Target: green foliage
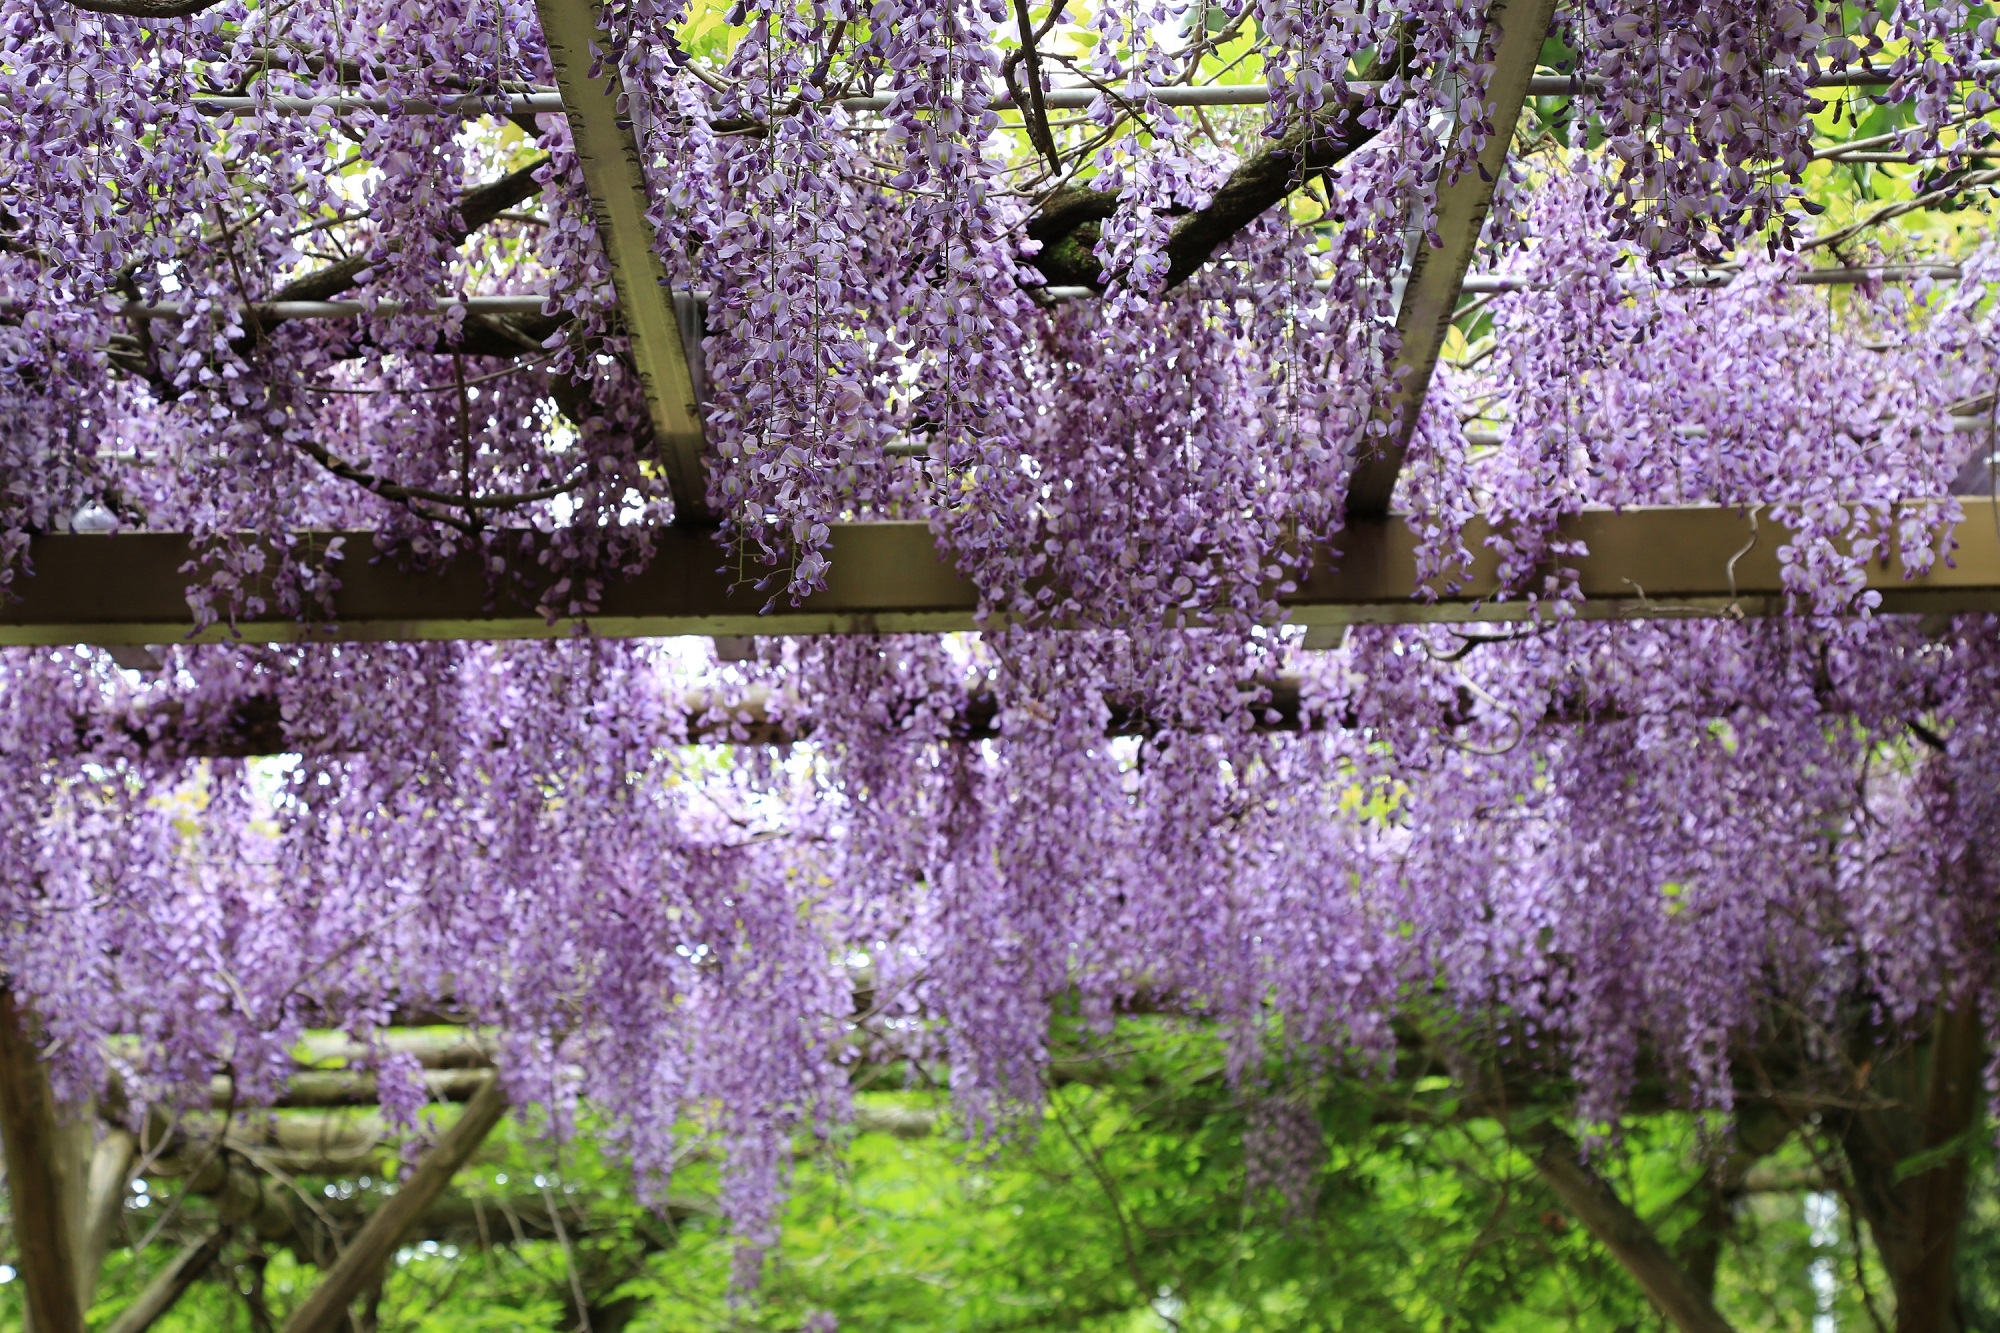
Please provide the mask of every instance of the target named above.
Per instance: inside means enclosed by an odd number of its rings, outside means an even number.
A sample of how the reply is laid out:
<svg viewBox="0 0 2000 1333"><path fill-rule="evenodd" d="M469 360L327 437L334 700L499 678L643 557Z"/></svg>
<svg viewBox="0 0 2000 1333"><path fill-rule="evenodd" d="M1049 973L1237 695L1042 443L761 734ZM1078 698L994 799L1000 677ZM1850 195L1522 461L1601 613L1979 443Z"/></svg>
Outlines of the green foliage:
<svg viewBox="0 0 2000 1333"><path fill-rule="evenodd" d="M974 1143L948 1122L917 1138L876 1132L805 1146L781 1235L754 1293L730 1293L736 1239L700 1200L713 1197L718 1165L694 1144L664 1213L637 1202L627 1172L588 1124L564 1143L511 1125L457 1181L460 1222L407 1243L373 1307L373 1329L421 1332L578 1328L579 1298L595 1333L743 1333L817 1328L816 1316L871 1333L1051 1331L1213 1333L1621 1331L1664 1328L1629 1278L1548 1194L1498 1121L1463 1117L1456 1084L1442 1073L1396 1081L1334 1072L1285 1084L1323 1138L1310 1200L1250 1192L1257 1103L1229 1089L1220 1039L1179 1023L1143 1019L1096 1038L1072 1033L1045 1108ZM1894 1319L1886 1277L1851 1217L1825 1197L1815 1224L1806 1201L1827 1167L1796 1137L1759 1164L1727 1221L1715 1289L1719 1306L1743 1333L1802 1330L1827 1313L1845 1330ZM1722 1128L1680 1114L1630 1122L1592 1161L1669 1246L1685 1255L1711 1222L1702 1185ZM245 1240L157 1327L164 1333L279 1328L317 1274L282 1246ZM2000 1214L1991 1153L1981 1152L1962 1258L1970 1330L2000 1327ZM209 1199L187 1198L183 1234L109 1260L92 1324L101 1328L214 1212ZM930 1091L863 1093L874 1123L918 1128L944 1101ZM0 1285L0 1328L19 1328L18 1284ZM132 1214L135 1231L154 1221L176 1185L154 1182L158 1204Z"/></svg>

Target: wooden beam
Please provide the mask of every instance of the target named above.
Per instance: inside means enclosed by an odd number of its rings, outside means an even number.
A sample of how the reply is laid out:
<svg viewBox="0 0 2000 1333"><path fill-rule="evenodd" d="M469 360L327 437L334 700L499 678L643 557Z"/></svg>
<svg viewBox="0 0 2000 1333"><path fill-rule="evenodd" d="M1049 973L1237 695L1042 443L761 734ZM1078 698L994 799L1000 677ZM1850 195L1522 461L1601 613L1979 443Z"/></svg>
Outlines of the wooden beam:
<svg viewBox="0 0 2000 1333"><path fill-rule="evenodd" d="M649 198L631 119L618 108L622 93L616 63L606 54L600 75L591 76L593 50L610 51L599 25L595 0L536 0L581 168L590 195L652 423L680 525L706 525L714 520L706 498L705 436L682 318L694 309L689 300L678 315L647 217Z"/></svg>
<svg viewBox="0 0 2000 1333"><path fill-rule="evenodd" d="M528 600L491 588L484 555L470 550L437 570L409 573L378 551L370 534L348 534L332 623L267 616L239 622L240 637L261 642L552 638L572 635L584 626L601 637L966 631L976 627L977 590L937 552L932 532L921 522L836 525L826 588L795 607L783 600L763 614L767 596L718 566L724 555L707 533L664 530L651 566L630 580L608 575L598 614L579 620L546 620ZM1583 511L1558 525L1560 540L1583 543L1588 553L1570 561L1585 597L1575 612L1586 619L1780 614L1787 610L1778 552L1792 537L1780 524L1728 507L1692 506ZM184 534L43 535L29 543L33 574L16 578L16 600L0 606L0 645L151 644L232 638L227 624L196 634L184 592L195 547ZM1286 620L1304 625L1525 620L1535 613L1530 604L1504 597L1488 525L1474 524L1464 535L1476 558L1459 588L1425 588L1416 578L1417 537L1402 517L1355 518L1291 593L1278 598ZM1885 613L1928 614L2000 610L2000 509L1991 498L1964 498L1953 561L1911 578L1896 557L1870 564L1867 578ZM330 534L305 534L301 542L321 550Z"/></svg>
<svg viewBox="0 0 2000 1333"><path fill-rule="evenodd" d="M1390 391L1360 441L1361 453L1345 499L1349 515L1385 514L1457 306L1466 271L1471 265L1555 9L1554 0L1490 0L1486 24L1497 31L1493 41L1494 67L1485 98L1493 106L1492 133L1479 151L1476 169L1439 184L1434 229L1442 245L1434 249L1418 237L1395 320L1401 345L1389 368Z"/></svg>
<svg viewBox="0 0 2000 1333"><path fill-rule="evenodd" d="M351 1304L383 1271L406 1232L415 1224L506 1113L507 1103L498 1080L491 1078L392 1196L387 1197L285 1324L283 1333L334 1333L345 1325Z"/></svg>
<svg viewBox="0 0 2000 1333"><path fill-rule="evenodd" d="M0 1144L4 1151L18 1270L25 1290L29 1333L86 1333L79 1297L78 1263L67 1201L74 1185L63 1177L71 1155L64 1151L52 1092L34 1040L32 1017L20 1004L10 985L0 985Z"/></svg>

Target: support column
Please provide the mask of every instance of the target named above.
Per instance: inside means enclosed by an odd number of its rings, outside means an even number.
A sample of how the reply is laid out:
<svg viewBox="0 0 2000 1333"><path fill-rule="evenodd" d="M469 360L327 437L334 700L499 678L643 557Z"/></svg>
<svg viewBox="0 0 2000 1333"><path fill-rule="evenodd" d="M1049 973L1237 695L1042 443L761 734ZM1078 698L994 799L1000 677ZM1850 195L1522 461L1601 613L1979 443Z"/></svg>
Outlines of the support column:
<svg viewBox="0 0 2000 1333"><path fill-rule="evenodd" d="M50 1085L33 1036L33 1021L9 985L0 986L0 1145L4 1151L20 1274L26 1295L30 1333L86 1333L79 1297L79 1265L66 1197L75 1188L63 1168L67 1160Z"/></svg>
<svg viewBox="0 0 2000 1333"><path fill-rule="evenodd" d="M1442 244L1433 250L1420 237L1413 252L1396 321L1401 346L1389 369L1390 395L1362 439L1359 460L1349 486L1347 506L1350 515L1385 514L1459 300L1466 272L1471 264L1554 13L1554 0L1489 0L1486 25L1493 30L1494 67L1485 97L1493 105L1492 134L1478 153L1477 166L1454 181L1439 183L1434 229Z"/></svg>

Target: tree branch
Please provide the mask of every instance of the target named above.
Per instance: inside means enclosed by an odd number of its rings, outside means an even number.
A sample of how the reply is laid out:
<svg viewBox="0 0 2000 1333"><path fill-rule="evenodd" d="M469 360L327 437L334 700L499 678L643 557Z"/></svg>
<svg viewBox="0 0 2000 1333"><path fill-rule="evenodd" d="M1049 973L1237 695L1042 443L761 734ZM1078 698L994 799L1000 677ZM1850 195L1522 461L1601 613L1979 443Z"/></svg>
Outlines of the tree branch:
<svg viewBox="0 0 2000 1333"><path fill-rule="evenodd" d="M1884 205L1854 222L1831 233L1808 240L1799 246L1799 253L1806 253L1821 247L1835 247L1868 229L1912 212L1926 209L1956 193L2000 183L2000 168L1962 174L1952 173L1929 188L1908 199Z"/></svg>
<svg viewBox="0 0 2000 1333"><path fill-rule="evenodd" d="M189 17L203 12L220 4L223 0L71 0L74 8L87 12L152 20Z"/></svg>
<svg viewBox="0 0 2000 1333"><path fill-rule="evenodd" d="M1570 1135L1546 1121L1527 1133L1533 1164L1550 1189L1632 1277L1681 1333L1734 1333L1731 1326L1716 1309L1708 1293L1684 1269L1637 1213L1593 1170L1582 1163L1579 1146Z"/></svg>
<svg viewBox="0 0 2000 1333"><path fill-rule="evenodd" d="M1174 224L1164 250L1169 263L1165 289L1177 287L1194 274L1247 225L1290 195L1306 177L1334 166L1368 142L1378 132L1361 124L1362 102L1354 100L1313 117L1239 165L1204 208L1188 213ZM1043 247L1032 261L1050 286L1076 285L1102 290L1107 278L1094 252L1101 222L1116 214L1119 196L1082 185L1069 185L1048 195L1027 225L1025 233Z"/></svg>
<svg viewBox="0 0 2000 1333"><path fill-rule="evenodd" d="M227 1222L216 1225L206 1236L190 1242L169 1265L158 1273L133 1302L105 1329L103 1333L144 1333L166 1314L208 1269L221 1252L232 1231Z"/></svg>
<svg viewBox="0 0 2000 1333"><path fill-rule="evenodd" d="M452 244L457 244L507 211L539 193L540 187L533 176L550 161L545 155L504 176L466 192L459 203L460 225L452 234ZM328 301L352 288L363 272L379 261L379 256L365 252L288 282L268 299L275 301Z"/></svg>
<svg viewBox="0 0 2000 1333"><path fill-rule="evenodd" d="M1672 1246L1672 1252L1700 1288L1712 1295L1724 1244L1732 1230L1734 1205L1748 1189L1747 1180L1758 1163L1782 1146L1795 1127L1792 1118L1772 1105L1745 1100L1738 1107L1734 1149L1722 1156L1669 1208L1668 1213L1692 1206L1698 1215Z"/></svg>
<svg viewBox="0 0 2000 1333"><path fill-rule="evenodd" d="M1036 48L1036 33L1029 10L1029 0L1014 0L1021 45L1017 51L1009 54L1002 62L1002 74L1016 106L1021 107L1031 144L1043 155L1053 173L1060 175L1062 162L1050 128L1042 85L1042 74ZM1025 97L1015 73L1017 66L1024 62L1027 68L1027 84Z"/></svg>
<svg viewBox="0 0 2000 1333"><path fill-rule="evenodd" d="M296 441L297 447L330 473L356 485L385 500L402 505L423 518L450 525L470 534L477 528L474 519L456 518L419 507L426 505L447 507L470 515L474 511L511 509L571 492L588 479L590 468L587 462L574 470L568 478L529 491L478 495L456 494L394 482L349 464L309 438Z"/></svg>
<svg viewBox="0 0 2000 1333"><path fill-rule="evenodd" d="M505 1114L508 1102L497 1078L488 1082L395 1194L386 1199L317 1286L286 1323L284 1333L336 1333L346 1319L350 1304L383 1270L406 1231L417 1222Z"/></svg>
<svg viewBox="0 0 2000 1333"><path fill-rule="evenodd" d="M1165 249L1168 265L1165 289L1174 289L1196 273L1243 228L1291 194L1307 177L1335 166L1374 138L1378 130L1362 124L1368 102L1356 97L1307 117L1262 151L1241 163L1203 208L1186 214L1173 225ZM1102 291L1106 278L1094 252L1101 222L1115 214L1119 200L1115 194L1071 184L1047 195L1027 225L1025 233L1043 247L1032 261L1049 285L1081 285ZM1392 60L1399 65L1407 61L1406 43L1399 41ZM1371 80L1379 76L1379 61L1362 76Z"/></svg>

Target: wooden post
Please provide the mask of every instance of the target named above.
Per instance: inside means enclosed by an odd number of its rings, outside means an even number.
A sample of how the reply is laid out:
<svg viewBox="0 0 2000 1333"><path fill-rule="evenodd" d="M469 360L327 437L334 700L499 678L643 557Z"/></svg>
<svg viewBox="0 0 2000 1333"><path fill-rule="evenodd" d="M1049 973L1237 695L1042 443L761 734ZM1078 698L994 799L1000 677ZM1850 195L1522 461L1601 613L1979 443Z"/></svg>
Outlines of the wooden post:
<svg viewBox="0 0 2000 1333"><path fill-rule="evenodd" d="M1396 321L1401 343L1388 375L1390 390L1373 423L1387 430L1382 436L1366 435L1346 499L1350 514L1385 515L1457 306L1466 273L1473 259L1555 9L1554 0L1488 0L1486 24L1494 32L1492 74L1486 93L1493 105L1492 134L1478 154L1477 168L1450 182L1440 181L1433 227L1442 245L1435 251L1417 237Z"/></svg>
<svg viewBox="0 0 2000 1333"><path fill-rule="evenodd" d="M704 425L698 397L699 324L691 301L677 303L666 287L667 275L653 247L655 235L646 215L650 202L630 114L619 105L624 101L616 61L606 56L597 77L591 77L592 50L610 51L599 25L597 0L537 0L544 35L623 317L633 362L641 379L675 507L675 524L702 527L715 521L708 505Z"/></svg>
<svg viewBox="0 0 2000 1333"><path fill-rule="evenodd" d="M8 985L0 986L0 1144L4 1150L18 1258L32 1333L86 1333L79 1298L78 1263L64 1197L69 1191L53 1095L33 1037L31 1020Z"/></svg>

